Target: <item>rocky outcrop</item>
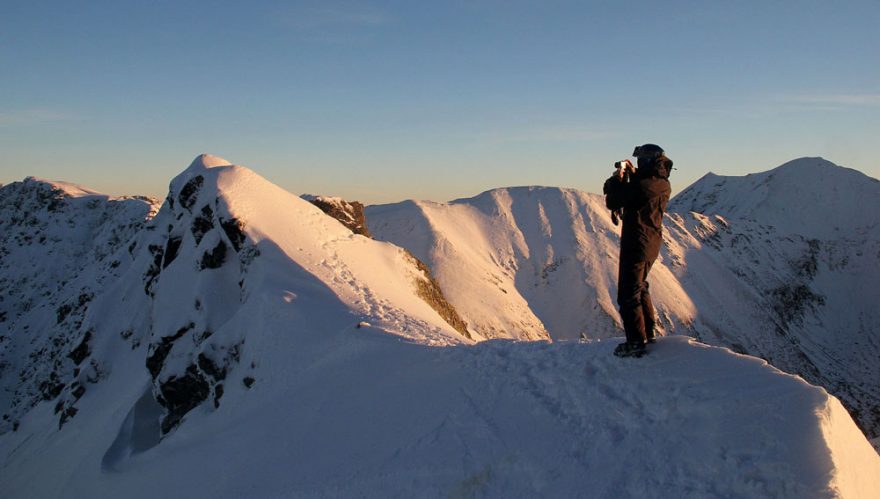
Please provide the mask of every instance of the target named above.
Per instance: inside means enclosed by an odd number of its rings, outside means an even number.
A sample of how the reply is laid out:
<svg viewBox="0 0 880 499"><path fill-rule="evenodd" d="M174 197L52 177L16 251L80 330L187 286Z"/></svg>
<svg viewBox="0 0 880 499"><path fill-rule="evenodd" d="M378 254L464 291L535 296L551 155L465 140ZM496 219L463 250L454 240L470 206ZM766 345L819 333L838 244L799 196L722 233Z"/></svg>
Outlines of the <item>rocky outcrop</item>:
<svg viewBox="0 0 880 499"><path fill-rule="evenodd" d="M409 251L404 250L413 263L422 274L415 279L415 283L417 295L437 312L447 323L464 336L469 339L473 339L468 329L467 323L463 320L453 306L445 297L439 285L432 275L429 267L409 252Z"/></svg>
<svg viewBox="0 0 880 499"><path fill-rule="evenodd" d="M214 186L208 188L207 173L193 175L186 180L187 171L172 183L172 188L153 225L156 233L146 235L140 245L147 248L148 254L144 259L148 269L143 275L144 286L154 309L174 308L174 312L162 314L160 320L151 324L145 365L151 376L153 397L163 411L160 427L161 436L167 434L183 422L187 413L209 400L219 408L227 375L239 365L244 339L237 337L218 337L209 323L216 327L222 325L223 317L232 317L245 298L247 292L245 281L249 266L260 252L245 233L245 223L231 215L225 200L219 197ZM163 286L166 275L173 283L188 282L193 283L193 288L187 292L195 296L190 310L178 308L175 302L179 301L177 285ZM130 333L122 336L131 341L135 340Z"/></svg>
<svg viewBox="0 0 880 499"><path fill-rule="evenodd" d="M323 212L337 220L352 231L353 233L372 238L366 223L363 204L357 201L349 202L339 198L307 195L303 195L302 198L307 200L322 210Z"/></svg>

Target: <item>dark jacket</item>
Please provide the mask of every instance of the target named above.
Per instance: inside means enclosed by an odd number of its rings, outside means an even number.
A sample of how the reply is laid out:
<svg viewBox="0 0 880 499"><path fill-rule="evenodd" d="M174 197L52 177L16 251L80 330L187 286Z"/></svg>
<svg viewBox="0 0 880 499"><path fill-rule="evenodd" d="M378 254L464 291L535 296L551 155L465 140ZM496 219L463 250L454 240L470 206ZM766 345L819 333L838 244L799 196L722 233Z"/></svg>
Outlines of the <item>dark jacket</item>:
<svg viewBox="0 0 880 499"><path fill-rule="evenodd" d="M616 174L607 180L605 189L608 204L622 207L621 259L633 262L652 262L658 257L662 240L662 221L671 193L671 186L668 180L668 174L671 162L662 168L655 168L650 165L640 166L627 182L622 181Z"/></svg>

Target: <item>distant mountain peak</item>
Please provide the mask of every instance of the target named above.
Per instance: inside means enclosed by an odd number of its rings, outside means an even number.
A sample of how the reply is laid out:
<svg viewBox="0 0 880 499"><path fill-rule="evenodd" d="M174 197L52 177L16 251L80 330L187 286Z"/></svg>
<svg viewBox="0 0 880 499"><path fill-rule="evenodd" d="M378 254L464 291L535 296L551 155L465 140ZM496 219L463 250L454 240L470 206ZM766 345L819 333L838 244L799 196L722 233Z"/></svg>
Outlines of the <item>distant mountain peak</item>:
<svg viewBox="0 0 880 499"><path fill-rule="evenodd" d="M23 188L28 188L47 189L63 196L71 197L98 196L106 196L98 192L73 183L45 179L28 175L21 183Z"/></svg>
<svg viewBox="0 0 880 499"><path fill-rule="evenodd" d="M877 211L876 204L880 191L877 180L853 169L840 166L821 157L801 157L785 163L771 170L740 176L728 176L709 173L676 195L669 204L669 211L681 213L696 212L706 215L717 214L729 219L759 220L764 224L773 226L782 233L797 233L808 237L824 239L837 237L840 231L861 234L876 230Z"/></svg>

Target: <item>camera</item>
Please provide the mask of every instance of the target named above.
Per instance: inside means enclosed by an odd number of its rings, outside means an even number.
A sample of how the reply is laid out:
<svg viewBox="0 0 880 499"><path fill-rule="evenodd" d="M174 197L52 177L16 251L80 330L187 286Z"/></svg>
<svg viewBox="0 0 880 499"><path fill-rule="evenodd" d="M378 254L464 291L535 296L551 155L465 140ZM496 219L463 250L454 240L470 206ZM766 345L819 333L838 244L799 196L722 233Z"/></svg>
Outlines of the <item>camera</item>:
<svg viewBox="0 0 880 499"><path fill-rule="evenodd" d="M622 180L628 180L630 174L635 172L636 168L630 160L626 159L614 163L615 168L617 169L617 173Z"/></svg>

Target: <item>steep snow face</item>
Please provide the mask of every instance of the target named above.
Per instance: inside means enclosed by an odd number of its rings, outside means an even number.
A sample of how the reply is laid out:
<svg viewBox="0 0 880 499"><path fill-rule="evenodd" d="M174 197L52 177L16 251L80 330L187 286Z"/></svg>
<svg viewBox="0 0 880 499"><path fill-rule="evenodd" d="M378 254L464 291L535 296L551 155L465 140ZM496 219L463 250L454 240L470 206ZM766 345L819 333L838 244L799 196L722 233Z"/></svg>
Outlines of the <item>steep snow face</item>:
<svg viewBox="0 0 880 499"><path fill-rule="evenodd" d="M55 399L67 383L77 383L74 389L78 394L86 378L97 379L99 370L87 364L82 366L76 348L89 329L82 327L91 302L102 290L125 272L132 260L126 249L129 240L143 228L158 208L158 202L148 198L112 198L73 184L30 177L23 181L5 185L0 191L0 337L0 432L8 431L22 414L41 401ZM75 368L81 371L78 376L71 375Z"/></svg>
<svg viewBox="0 0 880 499"><path fill-rule="evenodd" d="M149 377L135 384L150 386L143 403L161 416L161 435L177 427L188 412L203 404L218 407L227 390L227 377L235 373L237 383L258 379L256 364L246 362L250 323L264 316L266 303L278 303L296 318L285 323L285 330L302 334L334 334L363 325L362 330L384 331L429 344L442 345L469 342L466 329L455 330L421 296L431 280L415 259L402 248L356 235L311 204L276 187L249 170L203 154L171 182L169 195L159 213L130 241L114 235L113 244L98 244L116 250L105 264L87 254L76 274L96 275L90 288L66 298L57 311L44 305L25 326L39 328L39 341L29 341L27 331L12 335L5 350L6 368L27 383L5 384L15 410L7 411L7 431L37 400L51 401L61 426L80 412L80 400L119 366L122 348L140 352L139 366ZM96 231L78 225L75 219L52 220L78 229L65 245L76 247ZM108 270L83 272L89 265ZM51 327L36 320L52 321ZM53 233L39 228L40 235Z"/></svg>
<svg viewBox="0 0 880 499"><path fill-rule="evenodd" d="M605 338L619 335L620 323L616 302L619 227L614 226L601 196L568 189L541 187L520 187L488 191L473 198L444 203L412 202L367 207L367 223L375 237L401 245L429 264L447 297L476 332L486 338L547 339ZM652 271L651 286L656 292L661 324L667 331L688 330L695 313L692 302L663 263L659 262Z"/></svg>
<svg viewBox="0 0 880 499"><path fill-rule="evenodd" d="M792 234L814 239L880 239L880 206L877 201L880 196L880 182L857 171L839 166L821 158L799 158L769 171L738 177L720 176L710 173L677 195L670 204L670 211L685 213L692 211L708 215L718 214L730 219L740 219L754 221L773 227L777 233L784 235Z"/></svg>
<svg viewBox="0 0 880 499"><path fill-rule="evenodd" d="M302 334L283 328L290 318L283 301L266 302L263 317L248 323L250 331L245 349L262 372L250 391L236 383L217 410L193 410L187 423L153 447L142 450L144 427L137 425L136 390L122 383L85 395L82 413L59 432L45 422L45 414L32 414L19 431L0 436L5 465L0 468L0 487L13 497L152 497L158 489L188 497L366 496L370 497L529 496L556 497L875 497L880 487L880 459L833 396L756 359L699 344L682 337L660 339L649 356L632 362L612 357L613 342L488 342L472 347L431 348L347 329L343 335Z"/></svg>
<svg viewBox="0 0 880 499"><path fill-rule="evenodd" d="M250 324L267 313L267 303L281 306L289 316L283 328L294 334L333 334L365 326L431 344L443 345L469 341L418 296L419 284L430 279L404 249L357 235L313 205L276 187L250 170L215 158L196 162L172 181L170 197L156 218L155 227L167 227L167 233L140 243L148 248L153 258L144 276L152 310L146 363L153 379L155 400L166 409L161 432L168 433L187 412L211 398L216 408L226 391L224 379L233 371L241 380L258 378L256 361L245 362Z"/></svg>
<svg viewBox="0 0 880 499"><path fill-rule="evenodd" d="M880 435L880 330L880 312L877 308L876 282L880 282L880 234L877 230L880 181L817 158L803 158L764 173L738 177L707 176L681 193L671 204L673 212L666 219L668 237L663 256L699 309L696 331L703 340L732 347L738 351L765 358L778 367L825 387L840 398L870 437ZM764 327L759 334L755 324L772 324L772 335Z"/></svg>

